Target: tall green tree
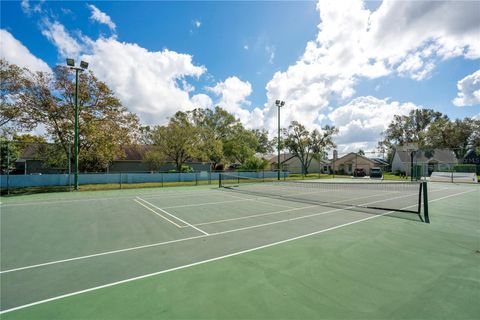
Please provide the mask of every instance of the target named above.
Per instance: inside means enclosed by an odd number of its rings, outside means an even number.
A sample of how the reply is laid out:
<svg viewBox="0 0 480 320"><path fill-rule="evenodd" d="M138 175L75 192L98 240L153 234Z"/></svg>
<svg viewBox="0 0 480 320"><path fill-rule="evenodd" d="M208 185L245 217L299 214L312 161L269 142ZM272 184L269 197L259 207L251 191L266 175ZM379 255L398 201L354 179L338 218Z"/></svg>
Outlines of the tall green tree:
<svg viewBox="0 0 480 320"><path fill-rule="evenodd" d="M333 136L338 133L338 129L332 126L327 125L323 127L321 132L315 129L310 133L305 127L305 126L296 121L292 121L288 128L283 130L283 140L285 148L296 157L298 158L302 165L303 171L304 174L308 174L308 169L310 166L312 159L317 158L321 158L323 153L336 146L333 140Z"/></svg>
<svg viewBox="0 0 480 320"><path fill-rule="evenodd" d="M454 121L450 121L446 119L440 119L432 123L429 128L427 134L428 144L433 148L446 149L444 148L450 149L454 152L458 160L462 160L468 151L480 145L480 120L473 119L468 117L462 120L458 119Z"/></svg>
<svg viewBox="0 0 480 320"><path fill-rule="evenodd" d="M27 78L28 70L20 68L16 65L8 63L5 59L0 59L0 125L2 136L13 135L18 130L32 130L35 126L35 122L29 116L29 109L23 109L17 102L19 95L24 92Z"/></svg>
<svg viewBox="0 0 480 320"><path fill-rule="evenodd" d="M182 169L182 165L190 158L196 157L198 154L198 144L199 138L197 129L190 120L188 114L184 112L177 112L174 116L170 118L169 123L165 126L156 126L151 129L151 138L153 143L164 155L166 159L175 162L176 170L180 172Z"/></svg>
<svg viewBox="0 0 480 320"><path fill-rule="evenodd" d="M386 131L383 133L384 137L382 143L387 149L391 149L397 145L400 145L413 142L418 143L419 147L424 147L428 145L427 136L428 129L431 124L436 121L448 121L448 117L440 112L435 111L431 109L417 109L410 111L409 115L395 115L393 120L389 125Z"/></svg>
<svg viewBox="0 0 480 320"><path fill-rule="evenodd" d="M265 155L273 152L274 150L274 145L275 141L274 140L270 140L268 136L268 131L264 129L260 130L256 129L252 131L255 135L257 140L256 154L257 153Z"/></svg>
<svg viewBox="0 0 480 320"><path fill-rule="evenodd" d="M246 160L254 156L258 146L258 141L256 136L254 132L250 130L245 129L241 124L237 124L234 128L232 136L224 143L224 153L226 158L231 162L235 162L240 164L244 164Z"/></svg>
<svg viewBox="0 0 480 320"><path fill-rule="evenodd" d="M80 169L93 171L102 170L116 158L120 158L124 156L122 145L130 144L138 139L139 123L138 117L127 110L115 96L112 90L104 83L98 80L92 71L80 73L79 86L79 155ZM74 75L68 68L59 66L54 69L52 74L39 72L35 73L27 72L22 90L16 97L15 104L23 110L28 110L28 114L22 116L33 126L42 124L50 138L62 149L65 156L70 155L74 136L74 103L75 85L73 79Z"/></svg>

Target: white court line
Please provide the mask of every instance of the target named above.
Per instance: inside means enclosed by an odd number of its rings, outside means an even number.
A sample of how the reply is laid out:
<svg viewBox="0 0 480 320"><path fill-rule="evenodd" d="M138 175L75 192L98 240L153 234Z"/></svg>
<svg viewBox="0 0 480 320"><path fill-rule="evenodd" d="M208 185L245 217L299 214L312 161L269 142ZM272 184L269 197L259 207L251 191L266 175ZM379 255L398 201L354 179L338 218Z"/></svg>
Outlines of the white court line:
<svg viewBox="0 0 480 320"><path fill-rule="evenodd" d="M129 196L105 197L100 197L80 199L76 199L60 200L56 199L43 201L37 201L18 203L8 203L2 202L2 208L9 207L36 205L60 204L73 202L98 201L110 200L127 199L134 199L136 195L131 195ZM217 190L212 188L193 192L189 191L181 194L180 196L177 191L160 191L156 193L148 193L141 196L148 199L160 197L169 198L174 198L187 196L192 195L208 195ZM127 190L133 190L132 188Z"/></svg>
<svg viewBox="0 0 480 320"><path fill-rule="evenodd" d="M295 208L294 207L286 205L283 205L272 203L267 202L263 201L257 199L259 198L269 198L265 196L258 196L251 198L244 198L239 196L229 195L230 196L236 198L242 199L246 201L252 201L269 205L274 206L291 208ZM235 191L228 191L226 192L231 192L233 193Z"/></svg>
<svg viewBox="0 0 480 320"><path fill-rule="evenodd" d="M179 228L181 228L184 226L181 226L176 223L172 221L166 217L160 214L149 207L148 207L144 204L136 199L134 199L134 201L150 211L159 216L165 220L169 222Z"/></svg>
<svg viewBox="0 0 480 320"><path fill-rule="evenodd" d="M292 208L284 210L277 211L264 213L260 214L251 215L234 218L225 219L212 221L201 223L195 224L195 226L199 226L215 224L225 222L227 222L239 220L250 219L258 217L271 215L283 213L288 212L297 211L305 209L308 209L320 206L318 205L311 205L313 206L309 206L297 208Z"/></svg>
<svg viewBox="0 0 480 320"><path fill-rule="evenodd" d="M95 254L88 255L65 259L38 264L10 269L0 271L0 274L7 273L29 269L45 266L79 260L95 257L112 254L124 252L158 246L191 240L205 237L210 236L219 235L227 233L231 233L237 231L245 230L245 227L240 229L233 229L210 234L191 237L168 241L145 245L110 251L103 252ZM302 216L294 219L296 220L304 218L308 218L315 215L320 215L326 212L319 212L321 213L316 213L306 216ZM433 202L439 200L464 193L470 192L476 190L471 190L469 191L436 199L428 202ZM340 209L334 209L333 213L334 212L345 208ZM292 221L290 220L282 220L282 223L288 221ZM255 229L256 225L249 227ZM408 208L416 205L405 207ZM329 213L333 210L329 210L328 213ZM265 224L261 225L264 226Z"/></svg>
<svg viewBox="0 0 480 320"><path fill-rule="evenodd" d="M166 273L191 267L204 264L247 253L289 242L308 237L344 227L380 217L395 212L393 211L389 211L382 214L364 218L332 227L320 230L303 235L256 247L213 258L204 260L189 264L140 276L130 278L82 290L54 297L19 306L12 308L0 311L0 314L8 313L14 311L41 304L93 291L105 288L146 278ZM434 202L448 198L475 191L477 190L469 190L464 192L463 192L435 199L428 202ZM198 238L202 238L207 236L192 237L191 239ZM415 206L415 205L402 208L405 209Z"/></svg>
<svg viewBox="0 0 480 320"><path fill-rule="evenodd" d="M177 220L183 223L200 232L204 234L205 235L209 235L208 233L202 230L187 222L164 210L145 200L137 196L136 198L153 207L168 215Z"/></svg>
<svg viewBox="0 0 480 320"><path fill-rule="evenodd" d="M226 219L219 220L201 223L195 224L195 226L198 226L214 224L219 223L239 220L248 219L264 216L282 213L294 211L298 211L303 209L307 209L315 207L322 206L330 204L341 204L342 202L356 200L369 198L378 196L377 193L376 195L366 196L362 196L360 197L343 200L341 200L333 202L321 204L321 203L315 205L302 207L298 208L294 208L286 210L277 211L251 215L234 218ZM350 206L348 206L344 208L350 208Z"/></svg>

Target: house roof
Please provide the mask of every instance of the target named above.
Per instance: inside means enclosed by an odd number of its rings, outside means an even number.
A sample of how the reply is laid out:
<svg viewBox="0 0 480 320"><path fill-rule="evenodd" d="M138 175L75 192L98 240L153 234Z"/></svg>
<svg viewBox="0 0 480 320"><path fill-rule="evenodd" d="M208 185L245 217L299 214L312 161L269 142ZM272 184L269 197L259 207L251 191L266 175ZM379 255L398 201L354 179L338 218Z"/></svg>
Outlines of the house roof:
<svg viewBox="0 0 480 320"><path fill-rule="evenodd" d="M290 153L283 153L281 154L280 155L280 161L283 165L286 162L290 161L290 160L295 158L295 155L294 155ZM276 154L275 156L271 155L268 161L272 164L276 164L278 160L278 156ZM328 160L322 159L321 158L320 163L324 164L328 164L330 161Z"/></svg>
<svg viewBox="0 0 480 320"><path fill-rule="evenodd" d="M375 164L380 165L384 165L382 166L389 165L389 163L385 160L381 158L370 158L371 160L375 162Z"/></svg>
<svg viewBox="0 0 480 320"><path fill-rule="evenodd" d="M373 164L377 164L376 163L375 161L371 159L353 152L351 152L341 157L336 159L336 163L340 163L345 162L351 159L352 160L356 158L361 158L370 162ZM333 161L333 160L334 159L330 160Z"/></svg>
<svg viewBox="0 0 480 320"><path fill-rule="evenodd" d="M430 160L435 160L439 162L448 163L456 163L457 161L456 157L453 151L446 149L434 149L431 155L424 151L420 150L416 152L414 157L414 161L421 162L427 162ZM410 153L407 151L395 151L395 155L399 157L402 162L409 162L411 161L410 157Z"/></svg>

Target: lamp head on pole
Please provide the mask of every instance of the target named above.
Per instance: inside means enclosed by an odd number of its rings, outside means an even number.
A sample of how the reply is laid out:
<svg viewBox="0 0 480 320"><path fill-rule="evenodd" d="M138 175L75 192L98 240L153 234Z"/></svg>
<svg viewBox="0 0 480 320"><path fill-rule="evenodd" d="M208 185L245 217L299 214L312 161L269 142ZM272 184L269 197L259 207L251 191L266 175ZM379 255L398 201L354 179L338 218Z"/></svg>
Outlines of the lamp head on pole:
<svg viewBox="0 0 480 320"><path fill-rule="evenodd" d="M285 105L285 101L277 100L276 99L275 103L277 107L283 107Z"/></svg>
<svg viewBox="0 0 480 320"><path fill-rule="evenodd" d="M74 68L75 68L75 60L72 58L67 58L66 60L67 66ZM80 68L84 70L86 70L87 69L89 64L87 62L83 61L81 61L80 64Z"/></svg>

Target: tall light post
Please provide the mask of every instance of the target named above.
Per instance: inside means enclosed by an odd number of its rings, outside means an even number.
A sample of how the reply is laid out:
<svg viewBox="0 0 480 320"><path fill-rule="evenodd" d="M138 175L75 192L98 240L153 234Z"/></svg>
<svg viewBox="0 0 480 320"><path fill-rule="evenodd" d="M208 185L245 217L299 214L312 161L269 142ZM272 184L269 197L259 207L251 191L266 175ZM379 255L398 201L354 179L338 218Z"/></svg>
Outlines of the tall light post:
<svg viewBox="0 0 480 320"><path fill-rule="evenodd" d="M280 180L281 167L280 154L280 108L284 106L286 101L276 100L275 103L277 107L278 111L278 117L277 115L278 121L278 132L277 143L278 167L278 180Z"/></svg>
<svg viewBox="0 0 480 320"><path fill-rule="evenodd" d="M75 70L75 104L74 127L74 190L78 192L78 176L79 168L78 164L79 138L78 130L79 120L78 91L79 83L79 72L88 69L88 63L84 61L80 61L80 67L75 67L75 63L74 59L68 58L66 60L67 64L71 69Z"/></svg>

